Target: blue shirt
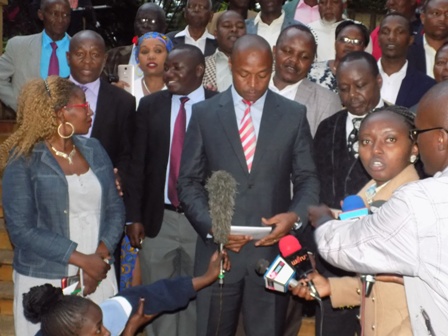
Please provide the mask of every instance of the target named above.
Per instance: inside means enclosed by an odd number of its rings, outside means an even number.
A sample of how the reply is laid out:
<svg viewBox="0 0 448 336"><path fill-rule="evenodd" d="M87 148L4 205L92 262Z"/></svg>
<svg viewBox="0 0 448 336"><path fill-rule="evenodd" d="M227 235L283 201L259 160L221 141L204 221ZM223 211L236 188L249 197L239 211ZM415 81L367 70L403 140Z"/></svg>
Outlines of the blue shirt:
<svg viewBox="0 0 448 336"><path fill-rule="evenodd" d="M67 60L66 54L69 49L70 40L68 34L65 34L64 38L58 41L55 41L58 47L56 50L56 54L59 62L59 76L66 79L70 74L70 69ZM47 34L43 29L42 38L42 48L40 62L40 74L43 80L48 77L48 72L50 59L52 52L51 42L54 42Z"/></svg>

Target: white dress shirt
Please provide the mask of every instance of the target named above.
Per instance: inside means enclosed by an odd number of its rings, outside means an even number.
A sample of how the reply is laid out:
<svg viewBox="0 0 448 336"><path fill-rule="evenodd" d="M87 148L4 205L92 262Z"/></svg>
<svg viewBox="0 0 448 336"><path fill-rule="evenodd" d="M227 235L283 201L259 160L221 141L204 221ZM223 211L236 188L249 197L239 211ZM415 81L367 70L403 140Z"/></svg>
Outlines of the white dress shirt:
<svg viewBox="0 0 448 336"><path fill-rule="evenodd" d="M381 97L386 101L391 104L395 104L402 82L406 76L408 66L408 62L407 60L399 71L390 75L384 72L381 62L381 57L377 62L380 74L382 78Z"/></svg>
<svg viewBox="0 0 448 336"><path fill-rule="evenodd" d="M203 34L199 39L195 40L195 39L191 37L189 30L189 26L187 25L184 30L181 31L176 34L175 37L185 37L185 44L188 44L193 45L199 48L202 52L203 53L205 52L206 42L207 38L211 39L215 39L215 37L209 33L206 28Z"/></svg>
<svg viewBox="0 0 448 336"><path fill-rule="evenodd" d="M424 33L423 38L423 45L425 53L426 69L426 73L429 77L434 78L434 74L433 69L435 60L435 56L437 51L431 46L428 43L426 39L426 35Z"/></svg>
<svg viewBox="0 0 448 336"><path fill-rule="evenodd" d="M293 84L285 86L282 90L279 90L275 85L273 80L274 74L273 74L270 81L269 85L269 89L274 92L283 96L284 97L289 99L295 101L295 99L299 86L303 80L303 79Z"/></svg>
<svg viewBox="0 0 448 336"><path fill-rule="evenodd" d="M222 92L228 89L232 84L232 74L229 65L229 60L227 56L222 52L217 49L215 53L216 75L216 80L218 91Z"/></svg>
<svg viewBox="0 0 448 336"><path fill-rule="evenodd" d="M281 31L282 27L285 17L285 13L282 9L281 15L276 19L272 21L270 25L263 22L261 18L261 12L257 14L254 20L254 23L257 27L257 35L263 37L270 44L271 48L276 45L276 42Z"/></svg>

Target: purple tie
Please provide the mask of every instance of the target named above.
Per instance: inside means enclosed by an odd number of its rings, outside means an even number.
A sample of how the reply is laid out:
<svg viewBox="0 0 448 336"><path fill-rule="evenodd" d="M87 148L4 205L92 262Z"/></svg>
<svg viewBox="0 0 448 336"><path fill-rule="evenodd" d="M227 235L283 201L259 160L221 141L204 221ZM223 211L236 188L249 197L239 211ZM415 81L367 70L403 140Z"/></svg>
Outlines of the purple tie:
<svg viewBox="0 0 448 336"><path fill-rule="evenodd" d="M48 76L55 75L59 75L59 64L56 52L56 50L58 47L56 43L55 42L51 42L50 44L52 48L52 52L50 58L48 74Z"/></svg>
<svg viewBox="0 0 448 336"><path fill-rule="evenodd" d="M175 122L172 141L171 147L170 162L170 166L168 184L168 197L174 207L178 207L180 204L177 193L177 189L176 189L180 166L181 157L183 144L184 142L186 127L186 116L185 103L190 99L187 97L181 97L180 99L181 103L178 115Z"/></svg>

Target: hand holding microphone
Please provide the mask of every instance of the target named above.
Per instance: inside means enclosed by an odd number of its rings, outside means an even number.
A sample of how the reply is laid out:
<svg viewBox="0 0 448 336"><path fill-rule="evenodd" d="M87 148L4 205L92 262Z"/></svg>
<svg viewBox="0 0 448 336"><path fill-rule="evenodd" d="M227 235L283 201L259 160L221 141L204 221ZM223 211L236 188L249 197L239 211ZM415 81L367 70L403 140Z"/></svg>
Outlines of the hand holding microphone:
<svg viewBox="0 0 448 336"><path fill-rule="evenodd" d="M220 254L222 254L224 246L228 243L228 239L230 232L231 224L234 211L236 189L236 181L230 174L224 171L215 171L207 182L205 187L208 192L210 214L212 221L212 229L214 242L218 244ZM220 286L222 286L224 282L224 266L221 258L220 267L220 272L218 277Z"/></svg>

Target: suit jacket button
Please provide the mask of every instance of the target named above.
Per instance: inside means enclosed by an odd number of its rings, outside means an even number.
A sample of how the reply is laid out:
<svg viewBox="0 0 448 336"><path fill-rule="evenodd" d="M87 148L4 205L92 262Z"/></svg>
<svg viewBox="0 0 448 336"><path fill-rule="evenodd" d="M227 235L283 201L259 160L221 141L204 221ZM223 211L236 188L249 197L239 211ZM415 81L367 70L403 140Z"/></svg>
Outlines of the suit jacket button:
<svg viewBox="0 0 448 336"><path fill-rule="evenodd" d="M248 189L250 189L254 186L251 182L249 185L248 183Z"/></svg>

